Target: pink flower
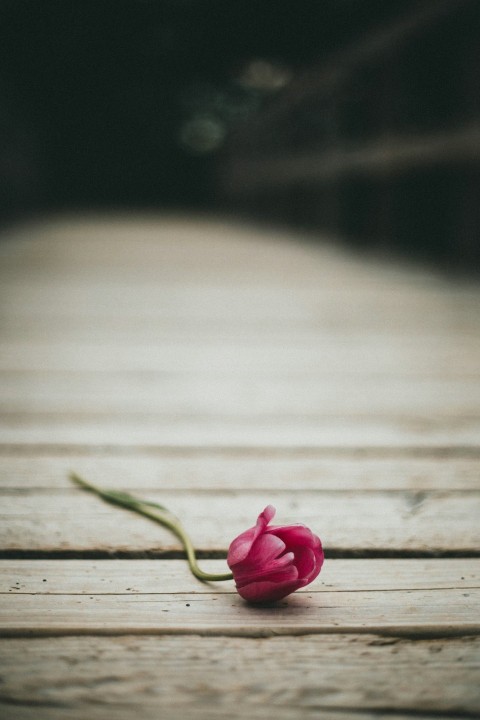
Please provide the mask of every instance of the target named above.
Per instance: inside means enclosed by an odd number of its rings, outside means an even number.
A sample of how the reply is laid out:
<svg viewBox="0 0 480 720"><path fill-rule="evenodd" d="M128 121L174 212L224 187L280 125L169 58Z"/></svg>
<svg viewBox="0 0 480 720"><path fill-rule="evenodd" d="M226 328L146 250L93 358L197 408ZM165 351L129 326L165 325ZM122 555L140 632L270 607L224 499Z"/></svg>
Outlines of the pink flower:
<svg viewBox="0 0 480 720"><path fill-rule="evenodd" d="M259 516L255 527L248 529L231 542L228 553L227 562L232 572L239 594L248 601L257 603L275 601L282 598L313 581L319 574L324 560L324 556L320 539L305 526L300 524L285 526L268 526L277 511L270 504Z"/></svg>

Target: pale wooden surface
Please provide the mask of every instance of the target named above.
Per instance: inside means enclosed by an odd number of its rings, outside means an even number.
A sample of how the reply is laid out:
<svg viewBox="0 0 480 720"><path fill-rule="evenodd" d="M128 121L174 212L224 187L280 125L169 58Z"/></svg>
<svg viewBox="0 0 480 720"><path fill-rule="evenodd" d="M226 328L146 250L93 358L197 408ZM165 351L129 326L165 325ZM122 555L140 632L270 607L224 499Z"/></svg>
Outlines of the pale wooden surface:
<svg viewBox="0 0 480 720"><path fill-rule="evenodd" d="M479 591L480 561L480 289L445 279L424 270L352 257L327 245L311 245L281 234L204 219L67 218L10 231L0 244L0 633L0 717L43 718L286 718L474 717L480 713ZM190 577L175 542L163 529L73 488L66 478L70 468L107 487L118 487L164 503L183 517L203 556L223 557L232 536L249 526L267 503L276 504L279 522L307 521L324 539L327 561L316 583L273 608L250 608L235 594L232 583L203 585ZM224 560L203 560L204 567L224 568Z"/></svg>
<svg viewBox="0 0 480 720"><path fill-rule="evenodd" d="M0 627L3 635L20 636L87 634L159 634L174 633L179 634L259 636L294 635L340 632L373 632L391 635L461 635L480 632L480 559L422 560L412 559L393 563L388 560L331 560L317 581L288 599L271 607L249 607L236 594L233 582L202 584L189 575L184 563L168 561L23 561L20 577L17 562L2 561L2 593L11 593L11 602L0 608ZM225 572L225 561L212 561L207 565L214 572Z"/></svg>
<svg viewBox="0 0 480 720"><path fill-rule="evenodd" d="M418 639L414 642L401 638L332 634L257 639L191 636L188 640L175 635L159 637L129 636L102 639L99 647L98 638L81 636L43 639L4 639L7 682L4 692L20 704L27 699L39 698L41 706L35 710L54 718L61 717L67 708L77 708L77 717L105 718L105 698L118 716L131 717L140 698L145 717L208 717L206 709L215 717L336 717L351 710L351 717L380 716L388 708L397 708L393 717L435 715L441 698L443 711L454 716L473 717L478 711L478 668L479 638ZM28 710L19 717L34 717L32 709ZM17 708L0 705L7 713Z"/></svg>
<svg viewBox="0 0 480 720"><path fill-rule="evenodd" d="M290 489L263 491L260 476L258 490L242 490L241 485L227 491L184 490L142 491L143 498L165 505L184 521L197 547L202 553L227 551L229 540L251 525L256 516L270 503L274 504L283 523L295 522L300 512L304 523L321 527L323 540L332 550L409 552L427 554L460 552L475 553L480 545L480 497L476 491L331 491L301 491L293 477ZM135 514L100 502L94 496L80 493L76 489L60 491L32 491L27 494L12 494L1 510L0 541L7 552L22 549L54 551L101 551L105 553L132 551L158 554L182 550L179 541L166 530L152 523L140 522ZM124 481L121 489L132 490Z"/></svg>

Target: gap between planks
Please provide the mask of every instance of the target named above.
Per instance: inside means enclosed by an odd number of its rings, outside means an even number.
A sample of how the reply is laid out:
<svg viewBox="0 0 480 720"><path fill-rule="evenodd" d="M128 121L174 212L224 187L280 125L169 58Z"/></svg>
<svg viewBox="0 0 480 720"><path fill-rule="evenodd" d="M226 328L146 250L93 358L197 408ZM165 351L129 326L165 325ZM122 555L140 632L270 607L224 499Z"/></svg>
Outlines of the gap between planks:
<svg viewBox="0 0 480 720"><path fill-rule="evenodd" d="M250 447L267 451L273 448L313 451L320 447L343 449L355 451L362 446L388 450L410 448L431 452L432 447L441 451L446 447L459 447L461 452L478 452L478 439L480 435L480 416L460 416L442 417L435 414L367 416L324 416L310 417L302 415L270 418L266 416L212 416L207 414L162 416L151 413L135 415L104 414L100 412L92 414L32 414L26 413L0 415L0 435L3 445L21 447L59 446L82 447L128 446L138 449L148 447L187 449L203 447L207 449L222 446L239 450Z"/></svg>
<svg viewBox="0 0 480 720"><path fill-rule="evenodd" d="M442 446L414 445L385 446L381 445L336 446L320 445L315 446L299 445L226 445L222 444L194 445L143 444L90 443L84 445L80 443L12 443L0 442L0 457L14 456L19 458L37 456L41 458L49 458L77 456L83 458L100 458L110 456L115 459L131 456L139 457L146 456L161 459L170 456L184 458L211 456L240 460L246 458L307 458L320 460L331 456L335 459L353 459L357 461L365 459L381 460L386 459L425 459L450 460L460 458L480 460L480 446L446 444Z"/></svg>

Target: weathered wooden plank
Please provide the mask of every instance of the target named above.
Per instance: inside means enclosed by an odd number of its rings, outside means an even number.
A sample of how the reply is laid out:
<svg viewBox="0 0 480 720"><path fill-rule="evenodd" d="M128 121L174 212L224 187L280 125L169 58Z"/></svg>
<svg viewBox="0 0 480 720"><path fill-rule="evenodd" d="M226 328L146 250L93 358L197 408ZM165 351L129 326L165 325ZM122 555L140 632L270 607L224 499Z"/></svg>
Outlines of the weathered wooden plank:
<svg viewBox="0 0 480 720"><path fill-rule="evenodd" d="M457 286L439 285L435 290L408 286L402 282L392 285L371 282L351 288L339 285L322 287L320 304L318 285L311 283L297 287L286 280L285 284L255 281L245 285L240 283L234 290L230 284L193 282L182 283L178 281L159 284L126 284L107 278L93 282L87 278L66 282L55 274L52 283L45 282L40 285L31 277L11 279L7 277L0 290L1 316L28 319L36 318L41 322L53 324L68 317L75 323L88 317L94 322L102 322L121 313L127 324L139 317L169 324L180 321L190 324L194 321L215 324L235 319L241 323L256 325L260 322L273 321L277 326L290 325L293 320L304 324L314 320L321 322L336 317L350 323L357 321L372 328L386 316L404 321L421 305L427 317L431 316L435 327L446 327L446 317L437 315L439 307L460 316L478 306L479 294L474 288L468 290ZM367 317L376 310L377 319ZM471 318L472 327L477 324L476 318ZM412 318L412 329L419 322Z"/></svg>
<svg viewBox="0 0 480 720"><path fill-rule="evenodd" d="M480 492L416 491L359 492L341 491L264 491L260 485L257 491L230 490L202 491L149 491L143 499L161 503L182 519L196 546L202 551L226 551L233 537L254 524L258 513L269 503L277 506L277 523L303 522L317 531L328 549L357 552L374 551L378 552L407 551L431 554L463 552L476 553L480 545ZM71 487L66 478L64 491L15 493L4 496L0 514L0 547L5 551L21 550L51 552L67 551L138 552L167 553L181 549L179 542L164 528L127 510L109 505L93 495Z"/></svg>
<svg viewBox="0 0 480 720"><path fill-rule="evenodd" d="M283 316L274 314L264 317L260 314L249 316L231 314L224 317L206 317L196 318L194 314L177 317L152 316L147 312L132 316L116 314L97 316L66 314L55 316L30 314L25 316L12 313L1 315L2 333L6 340L18 342L28 337L34 342L41 342L48 338L57 343L61 340L72 343L77 338L87 343L103 341L112 342L120 340L142 344L158 341L167 336L171 339L187 339L196 344L203 338L218 342L222 339L253 342L263 336L266 345L280 341L288 336L302 344L312 337L323 338L328 343L336 340L348 333L354 335L365 332L369 335L403 337L409 340L427 335L427 342L436 342L443 337L454 337L471 343L471 336L478 333L480 322L476 320L479 312L478 304L472 304L468 312L426 316L421 313L412 317L408 309L396 308L396 312L377 314L373 308L358 306L356 312L340 313L337 309L340 298L332 309L322 308L323 316L317 317L299 309L296 315L285 312ZM451 324L456 321L459 326L452 331ZM444 308L440 305L435 312L444 312ZM348 300L354 304L355 296ZM368 313L372 314L375 320L369 318Z"/></svg>
<svg viewBox="0 0 480 720"><path fill-rule="evenodd" d="M42 579L42 586L50 585L50 593L6 592L0 596L0 634L7 636L27 635L31 636L85 634L184 634L257 636L319 634L337 632L355 633L362 632L395 634L430 634L455 635L480 633L478 610L480 591L478 580L452 581L449 588L442 582L435 588L434 575L438 573L438 567L429 579L430 587L424 589L340 590L317 584L271 607L253 607L248 605L230 588L210 586L207 590L192 578L190 592L136 592L128 578L124 593L93 592L74 594L66 593L50 594L55 582L51 565L50 576ZM57 574L68 572L68 566L59 560ZM21 585L22 564L19 560L16 585ZM103 563L99 563L98 572L102 575ZM103 573L108 580L108 566ZM324 579L330 576L326 568ZM335 573L333 560L331 572ZM160 560L158 570L161 577Z"/></svg>
<svg viewBox="0 0 480 720"><path fill-rule="evenodd" d="M460 415L447 417L422 412L418 414L365 416L319 415L315 416L241 415L170 414L164 415L153 412L126 415L105 413L100 406L95 413L50 413L34 412L0 414L0 443L4 445L21 444L54 446L58 445L102 447L106 445L119 448L144 446L189 448L275 448L279 449L360 448L413 448L438 449L460 447L477 448L480 435L480 418Z"/></svg>
<svg viewBox="0 0 480 720"><path fill-rule="evenodd" d="M355 287L369 282L378 285L402 281L411 286L432 287L443 281L431 273L371 259L354 258L340 248L325 244L320 251L310 243L303 244L301 237L277 230L266 231L254 226L201 218L169 217L163 215L147 217L136 216L74 217L57 218L10 230L7 242L0 247L3 273L8 278L29 275L39 281L44 278L47 284L53 276L63 283L85 277L90 280L95 277L119 279L127 286L126 280L136 281L139 268L142 273L142 282L162 284L171 283L174 278L201 280L202 284L235 281L251 283L260 278L263 285L269 282L300 285L321 280L321 287Z"/></svg>
<svg viewBox="0 0 480 720"><path fill-rule="evenodd" d="M220 705L207 703L202 706L193 703L189 706L171 706L166 702L162 703L162 717L171 720L210 720L214 718L222 720L227 716L231 718L245 718L249 720L270 720L272 709L265 705L248 705L239 703L232 709L228 703ZM276 706L274 710L276 720L292 720L292 718L306 718L314 720L386 720L391 717L395 720L411 720L413 713L393 712L382 713L377 711L365 712L318 708L302 708L287 706ZM158 700L153 704L136 706L133 701L128 705L89 705L71 708L67 706L68 720L85 720L85 712L93 720L100 718L110 720L113 711L116 720L131 720L133 714L141 713L142 720L158 720L159 714ZM0 711L4 711L8 720L36 720L39 716L39 706L30 707L21 703L13 708L9 703L0 702ZM48 708L48 720L65 720L65 708L51 707L47 701L44 705ZM414 713L415 720L431 720L432 715ZM463 720L463 716L451 715L454 717ZM213 698L218 697L218 693L212 692Z"/></svg>
<svg viewBox="0 0 480 720"><path fill-rule="evenodd" d="M81 453L73 448L65 448L63 454L57 449L41 455L19 448L15 450L0 446L4 453L0 461L0 490L47 490L64 489L66 475L72 467L77 473L106 488L114 489L119 485L133 492L189 490L279 490L326 490L377 491L394 490L421 492L429 490L480 490L480 450L476 456L458 456L453 453L433 453L418 457L393 452L387 458L379 452L375 453L336 451L288 451L233 449L174 451L161 449L142 452L134 449L126 456L128 448L113 450L85 447Z"/></svg>
<svg viewBox="0 0 480 720"><path fill-rule="evenodd" d="M433 291L441 285L449 288L449 281L424 269L404 266L377 258L355 256L315 235L316 244L310 242L312 236L247 225L188 217L168 218L164 214L148 219L133 216L120 218L112 215L101 218L75 217L35 223L27 228L18 227L9 231L9 241L0 246L1 270L8 282L22 281L30 273L36 288L47 284L55 276L60 284L67 285L71 280L73 288L80 278L92 283L105 276L107 288L114 280L121 279L127 290L137 279L136 272L141 269L146 287L170 285L179 279L193 280L198 284L228 285L233 280L249 287L261 280L262 285L313 287L317 278L322 280L322 288L344 291L370 285L381 288L394 283L408 285L414 290Z"/></svg>
<svg viewBox="0 0 480 720"><path fill-rule="evenodd" d="M186 373L198 375L241 376L307 376L314 380L321 376L365 375L406 377L455 378L479 377L480 373L480 337L469 335L424 336L420 344L417 337L399 335L393 327L386 342L379 342L378 335L365 332L342 336L338 334L314 333L288 345L283 339L256 337L246 345L233 338L220 340L210 338L207 344L203 338L181 342L168 339L133 345L126 343L83 343L80 353L77 342L70 342L64 338L36 340L30 337L13 340L4 339L0 348L0 369L5 372L18 371L61 371L109 373L135 371L139 373Z"/></svg>
<svg viewBox="0 0 480 720"><path fill-rule="evenodd" d="M238 282L233 294L231 282L219 276L205 280L201 274L193 279L191 273L184 275L183 270L172 266L170 276L160 283L147 278L141 284L135 276L135 269L147 270L140 257L133 263L131 281L125 282L124 276L114 273L102 274L110 268L93 265L91 273L80 272L77 277L63 277L60 266L49 273L49 267L39 268L40 273L31 275L31 267L18 265L15 271L3 272L0 293L3 313L17 315L61 317L66 315L100 317L120 313L127 318L143 315L161 318L185 317L224 318L234 315L273 318L279 323L290 317L333 310L359 316L359 307L381 313L414 312L422 302L425 312L435 314L441 305L447 312L455 311L460 314L478 305L479 291L476 283L467 281L452 283L444 278L409 269L392 272L392 266L353 260L339 252L334 265L331 261L329 269L348 276L350 282L346 286L326 275L323 260L330 254L323 244L311 249L310 260L314 261L305 282L298 283L298 276L273 277L263 269L257 270L252 259L251 276L246 267L244 282ZM211 248L202 242L197 247L197 253L206 254ZM164 242L157 247L160 261L167 247ZM351 306L338 308L338 300L349 299ZM294 253L303 255L305 247L292 245ZM68 259L65 263L67 271L74 269ZM229 306L221 305L227 296L230 300ZM318 277L323 278L321 289L317 283ZM319 291L323 300L319 306ZM379 306L378 300L386 302Z"/></svg>
<svg viewBox="0 0 480 720"><path fill-rule="evenodd" d="M132 215L126 216L68 217L47 219L25 228L17 227L8 233L10 242L0 246L3 271L7 277L23 276L29 273L39 281L44 277L47 282L54 276L67 283L69 279L103 277L106 270L108 278L136 281L138 269L142 270L142 281L160 284L171 283L174 278L201 280L202 284L240 280L252 282L259 277L265 282L297 282L299 274L305 282L321 274L327 285L334 286L338 279L333 272L341 261L345 276L353 281L375 276L374 264L353 259L340 249L324 247L321 261L311 261L319 255L310 243L303 244L297 235L279 230L265 231L254 226L188 216L168 217L164 214L149 217ZM398 268L392 266L387 272L391 277L399 276ZM433 275L422 273L428 285L432 280Z"/></svg>
<svg viewBox="0 0 480 720"><path fill-rule="evenodd" d="M280 523L301 519L317 529L328 547L445 552L478 550L477 448L480 429L478 409L479 293L472 287L452 285L427 273L349 259L336 251L308 247L220 224L171 221L141 223L123 220L55 223L19 234L19 241L0 246L3 353L0 357L3 511L4 548L41 552L176 549L165 530L66 486L65 474L71 467L105 486L124 487L164 502L184 518L198 545L222 551L268 501L277 503ZM478 713L477 639L395 641L357 635L366 632L420 635L478 633L479 561L461 559L436 561L414 560L328 561L317 583L275 608L249 609L234 592L232 582L208 587L192 579L183 561L1 561L0 616L3 634L98 634L93 638L3 639L7 684L0 693L0 712L10 719L48 714L49 719L158 717L181 718L268 717L377 718ZM227 638L227 634L309 634L305 637ZM367 445L375 451L362 460L344 451ZM317 454L330 445L341 451L318 462ZM224 568L224 561L204 561L205 567ZM453 450L443 463L443 446Z"/></svg>
<svg viewBox="0 0 480 720"><path fill-rule="evenodd" d="M353 717L399 717L402 712L415 717L475 716L480 710L478 686L479 638L422 639L411 642L398 638L380 638L371 635L349 636L335 634L322 636L245 638L183 636L141 637L60 637L34 640L4 639L0 645L3 681L1 696L6 718L28 717L29 706L44 717L73 717L106 718L135 712L139 717L156 718L173 718L222 717L242 718Z"/></svg>
<svg viewBox="0 0 480 720"><path fill-rule="evenodd" d="M290 376L276 377L204 376L158 374L126 373L0 372L0 398L2 413L42 412L85 413L157 413L166 415L187 414L268 416L311 416L315 417L401 415L480 418L480 382L475 378L440 379L363 376L360 382L356 377L318 377Z"/></svg>
<svg viewBox="0 0 480 720"><path fill-rule="evenodd" d="M212 584L203 583L193 578L185 560L41 560L0 560L0 594L24 595L111 595L192 593L198 595L210 595L212 591L230 594L234 591L234 584L231 580ZM455 589L468 593L470 589L480 587L480 558L433 559L329 559L328 554L320 575L309 587L299 591L303 593L320 592L399 591ZM208 572L217 573L228 572L225 560L201 560L201 568Z"/></svg>
<svg viewBox="0 0 480 720"><path fill-rule="evenodd" d="M1 253L3 272L0 292L5 337L45 339L46 332L53 339L94 337L113 338L120 333L138 340L142 333L157 341L160 329L200 336L206 332L238 337L240 331L274 337L278 331L319 333L324 330L338 335L341 330L388 333L462 335L479 329L479 292L473 287L454 285L424 272L394 268L390 265L354 260L324 247L296 244L250 231L237 232L235 227L208 226L208 237L203 236L197 223L183 224L188 237L171 236L171 228L166 221L156 223L156 236L142 243L142 225L125 223L120 239L116 222L50 226L43 235L40 227L29 241L12 244Z"/></svg>
<svg viewBox="0 0 480 720"><path fill-rule="evenodd" d="M453 312L450 317L430 321L419 312L413 322L408 313L376 316L376 320L371 322L364 317L349 317L327 314L322 321L304 315L302 320L292 318L289 322L285 320L280 323L270 318L254 318L250 319L230 317L223 320L207 319L201 321L186 317L169 320L140 315L130 318L122 318L118 315L96 318L86 316L78 318L66 315L56 318L8 315L1 318L2 334L6 341L17 342L29 337L35 342L43 341L47 338L53 341L79 342L88 344L105 342L110 344L117 342L146 344L164 339L199 342L227 340L245 344L258 341L258 337L263 337L266 344L290 341L304 343L317 334L338 337L350 335L354 338L367 332L384 341L392 334L397 337L415 338L419 343L423 338L454 337L460 341L478 334L480 321L472 320L467 312L458 316ZM469 310L476 318L477 306ZM459 326L452 330L452 325L457 321ZM442 312L444 308L438 307L438 313Z"/></svg>
<svg viewBox="0 0 480 720"><path fill-rule="evenodd" d="M300 245L226 225L178 220L142 222L59 222L19 232L19 240L0 246L0 299L4 348L0 358L3 540L5 549L47 552L179 549L163 529L66 486L65 475L71 467L103 485L128 488L164 502L182 516L201 549L224 551L233 536L251 524L267 501L278 505L280 523L301 519L317 529L328 547L444 552L478 551L478 459L472 449L478 448L479 294L476 288L451 284L428 273L349 259L340 252ZM0 711L5 717L94 718L153 718L272 717L368 718L478 713L478 640L452 637L467 632L478 634L479 565L477 560L328 561L317 583L275 608L249 609L234 592L232 582L208 587L192 579L183 561L1 561L0 616L3 634L98 634L95 638L4 639L0 648L8 672L0 694ZM371 631L389 634L450 635L446 640L396 641L357 635ZM329 445L342 451L319 462L317 455L288 457L288 449L318 453ZM388 456L342 456L347 448L387 448ZM444 463L440 453L418 456L407 448L455 449ZM227 638L227 634L309 634L305 637ZM224 561L204 561L205 567L224 568ZM68 443L53 457L54 443Z"/></svg>

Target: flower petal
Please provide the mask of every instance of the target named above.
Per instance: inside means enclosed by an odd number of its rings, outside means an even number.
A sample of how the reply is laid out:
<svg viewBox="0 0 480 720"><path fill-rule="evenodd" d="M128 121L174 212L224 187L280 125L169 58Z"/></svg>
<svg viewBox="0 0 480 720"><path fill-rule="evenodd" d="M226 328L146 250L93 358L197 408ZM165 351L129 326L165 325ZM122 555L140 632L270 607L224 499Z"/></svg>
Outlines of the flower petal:
<svg viewBox="0 0 480 720"><path fill-rule="evenodd" d="M280 538L285 542L286 546L290 548L294 546L307 546L312 548L312 549L321 547L320 539L307 527L301 524L285 526L275 526L267 529L267 533L275 535Z"/></svg>
<svg viewBox="0 0 480 720"><path fill-rule="evenodd" d="M263 534L254 541L245 562L249 565L264 567L267 571L269 563L282 554L285 550L286 546L282 539L276 536L268 534Z"/></svg>
<svg viewBox="0 0 480 720"><path fill-rule="evenodd" d="M252 527L244 532L232 541L229 548L227 558L227 565L231 568L244 560L250 551L255 537L255 532L256 528Z"/></svg>
<svg viewBox="0 0 480 720"><path fill-rule="evenodd" d="M309 548L296 548L295 553L295 565L297 568L300 580L306 584L310 582L319 574L321 565L317 562L317 558L314 552Z"/></svg>
<svg viewBox="0 0 480 720"><path fill-rule="evenodd" d="M264 510L257 518L256 526L249 529L233 540L229 548L227 559L229 567L243 561L247 557L254 542L266 529L268 524L274 516L276 511L272 505L268 505Z"/></svg>
<svg viewBox="0 0 480 720"><path fill-rule="evenodd" d="M295 591L298 587L298 581L293 577L294 573L292 571L292 580L289 582L273 582L269 580L254 582L237 589L239 593L246 601L261 603L266 602L273 602L280 599Z"/></svg>
<svg viewBox="0 0 480 720"><path fill-rule="evenodd" d="M235 580L238 587L256 581L260 578L270 581L280 582L283 581L281 574L287 572L286 580L290 580L291 567L295 568L295 577L298 577L298 571L294 562L295 557L293 552L289 552L271 561L267 567L261 565L257 566L245 563L245 568L238 564L235 568Z"/></svg>

